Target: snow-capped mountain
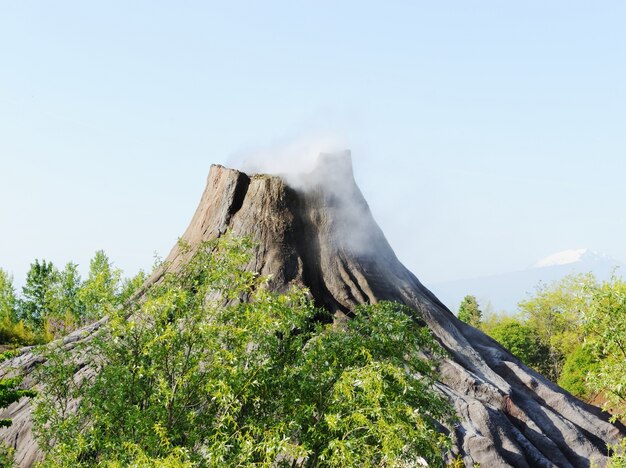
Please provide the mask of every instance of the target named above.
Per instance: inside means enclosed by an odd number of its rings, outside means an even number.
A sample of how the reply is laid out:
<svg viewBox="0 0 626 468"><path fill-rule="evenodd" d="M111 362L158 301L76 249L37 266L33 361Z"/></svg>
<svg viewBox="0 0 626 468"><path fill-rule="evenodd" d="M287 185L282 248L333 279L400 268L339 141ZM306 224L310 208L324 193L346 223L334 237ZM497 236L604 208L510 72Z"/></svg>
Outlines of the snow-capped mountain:
<svg viewBox="0 0 626 468"><path fill-rule="evenodd" d="M566 265L572 265L572 264L596 266L606 265L610 264L612 268L620 263L600 252L584 248L582 249L574 249L562 251L550 255L536 262L533 266L533 268L543 268Z"/></svg>
<svg viewBox="0 0 626 468"><path fill-rule="evenodd" d="M464 296L470 294L476 296L483 309L490 308L497 312L516 313L518 303L533 294L539 284L553 282L573 273L592 273L600 280L608 280L615 271L619 275L624 273L620 262L602 253L589 249L581 248L557 252L539 260L530 267L524 270L470 279L463 279L429 285L430 288L440 300L455 312Z"/></svg>

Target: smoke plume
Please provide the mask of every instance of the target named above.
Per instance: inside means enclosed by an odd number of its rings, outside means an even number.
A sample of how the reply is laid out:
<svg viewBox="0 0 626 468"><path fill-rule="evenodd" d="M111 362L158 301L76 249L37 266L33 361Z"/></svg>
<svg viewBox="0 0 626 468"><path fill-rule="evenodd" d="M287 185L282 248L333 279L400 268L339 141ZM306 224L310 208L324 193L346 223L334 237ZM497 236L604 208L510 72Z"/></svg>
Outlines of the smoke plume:
<svg viewBox="0 0 626 468"><path fill-rule="evenodd" d="M319 156L323 153L331 154L341 152L347 147L344 141L337 136L325 135L310 135L296 138L284 138L269 145L251 150L239 151L231 156L229 164L248 174L263 173L281 176L291 187L298 189L304 189L308 184L306 174L310 174L316 168Z"/></svg>

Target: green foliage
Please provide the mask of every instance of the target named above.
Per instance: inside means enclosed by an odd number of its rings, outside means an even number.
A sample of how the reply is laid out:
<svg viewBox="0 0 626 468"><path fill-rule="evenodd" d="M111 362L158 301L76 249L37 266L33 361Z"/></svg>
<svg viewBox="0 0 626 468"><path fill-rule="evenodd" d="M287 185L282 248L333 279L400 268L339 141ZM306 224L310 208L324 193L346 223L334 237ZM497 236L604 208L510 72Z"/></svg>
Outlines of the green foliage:
<svg viewBox="0 0 626 468"><path fill-rule="evenodd" d="M462 321L467 323L475 327L479 327L482 321L482 312L479 307L476 297L471 295L466 295L462 301L459 307L458 314L458 318Z"/></svg>
<svg viewBox="0 0 626 468"><path fill-rule="evenodd" d="M51 262L37 260L31 264L21 298L16 296L11 277L0 268L0 345L11 346L30 345L44 343L65 335L86 324L98 320L127 300L136 292L146 279L146 274L141 272L133 278L121 281L121 271L114 268L103 251L98 251L91 261L88 280L82 283L77 264L69 262L62 271L58 271Z"/></svg>
<svg viewBox="0 0 626 468"><path fill-rule="evenodd" d="M39 342L46 342L56 337L63 336L76 328L81 322L84 308L78 296L81 286L81 281L77 269L77 265L71 262L60 272L49 262L37 260L31 265L23 291L22 297L19 301L18 316L23 323L12 319L12 323L20 339L11 340L23 344L33 344ZM10 324L6 320L3 328L10 330ZM20 326L27 333L21 334Z"/></svg>
<svg viewBox="0 0 626 468"><path fill-rule="evenodd" d="M539 337L530 326L513 317L505 317L490 325L486 330L489 335L505 347L514 355L526 364L541 373L546 373L546 366L545 357L548 351L547 347L543 345Z"/></svg>
<svg viewBox="0 0 626 468"><path fill-rule="evenodd" d="M441 460L438 456L445 441L428 421L432 418L442 420L448 415L449 406L430 390L433 369L431 363L420 357L420 350L439 351L427 329L419 327L409 317L409 311L389 302L377 305L359 308L355 319L347 322L345 329L339 330L331 325L320 328L309 343L294 376L301 384L296 386L295 398L304 398L303 404L296 411L297 418L308 418L301 422L301 427L313 424L313 436L303 438L314 451L309 458L310 465L343 466L361 466L365 464L393 464L401 461L413 465L421 456L431 464L440 464ZM316 396L307 402L309 395Z"/></svg>
<svg viewBox="0 0 626 468"><path fill-rule="evenodd" d="M82 283L77 264L69 262L61 272L55 285L55 299L54 310L57 316L62 316L71 315L78 319L84 315L84 305L79 298L79 294L82 286Z"/></svg>
<svg viewBox="0 0 626 468"><path fill-rule="evenodd" d="M589 386L585 373L594 369L597 360L590 350L581 348L587 334L582 325L583 314L591 305L593 301L590 291L596 283L594 277L590 275L571 275L547 285L543 284L539 285L535 295L519 304L520 314L516 317L491 317L480 326L484 331L502 344L525 363L551 380L558 383L579 398L588 399L594 392Z"/></svg>
<svg viewBox="0 0 626 468"><path fill-rule="evenodd" d="M3 443L0 443L0 466L4 468L11 468L16 466L14 459L14 450L10 447Z"/></svg>
<svg viewBox="0 0 626 468"><path fill-rule="evenodd" d="M102 250L98 250L90 263L90 268L88 277L79 292L79 299L84 305L84 319L87 321L94 321L113 311L120 302L118 295L121 279L121 270L114 268L107 255Z"/></svg>
<svg viewBox="0 0 626 468"><path fill-rule="evenodd" d="M520 304L521 318L493 318L483 324L482 328L526 363L580 398L588 400L598 395L605 401L604 409L611 412L615 419L626 419L626 282L616 277L601 283L590 275L571 275L557 282L539 287L535 296Z"/></svg>
<svg viewBox="0 0 626 468"><path fill-rule="evenodd" d="M79 295L81 288L81 280L77 264L69 262L62 271L57 273L51 286L51 298L49 302L49 308L44 319L43 327L48 338L46 342L53 338L65 335L77 328L81 323L84 316L84 305L80 299Z"/></svg>
<svg viewBox="0 0 626 468"><path fill-rule="evenodd" d="M543 346L547 348L543 374L555 383L560 375L565 358L575 350L581 341L580 330L580 323L582 312L589 307L590 298L587 292L589 285L596 283L592 274L587 275L571 275L549 285L540 285L534 297L519 304L519 308L528 325L538 337Z"/></svg>
<svg viewBox="0 0 626 468"><path fill-rule="evenodd" d="M9 315L0 316L0 344L11 347L30 345L38 343L42 341L42 337L39 335L33 332L32 328L27 325L22 320L14 322Z"/></svg>
<svg viewBox="0 0 626 468"><path fill-rule="evenodd" d="M17 317L17 299L15 294L15 290L13 286L13 279L9 274L0 268L0 317L7 317L11 320L15 321Z"/></svg>
<svg viewBox="0 0 626 468"><path fill-rule="evenodd" d="M17 319L17 299L11 278L4 270L0 269L0 344L10 346L31 344L35 341L35 337L31 330L25 325L23 321Z"/></svg>
<svg viewBox="0 0 626 468"><path fill-rule="evenodd" d="M313 320L324 313L313 306L305 291L294 289L281 296L268 292L262 279L242 269L249 259L249 241L227 237L202 246L182 271L167 274L127 310L111 316L110 326L85 346L81 353L100 364L92 380L74 376L81 363L56 348L40 371L47 390L40 394L34 416L40 445L46 452L45 466L87 466L104 463L114 466L176 466L180 465L233 466L256 464L263 466L345 466L415 464L423 460L434 466L443 466L442 452L449 446L448 438L436 430L439 421L447 421L452 413L449 404L433 390L433 364L442 352L428 330L409 317L415 313L389 302L357 309L355 318L343 324L326 324ZM75 412L70 408L76 400L82 401Z"/></svg>
<svg viewBox="0 0 626 468"><path fill-rule="evenodd" d="M0 408L6 408L7 406L23 397L30 397L35 396L35 392L30 390L26 390L19 387L22 381L21 378L16 377L0 380ZM7 427L11 425L11 419L0 419L0 427Z"/></svg>
<svg viewBox="0 0 626 468"><path fill-rule="evenodd" d="M37 259L30 267L22 293L22 299L19 305L19 318L23 320L30 325L37 327L41 327L45 317L51 309L53 283L56 280L57 274L53 264L44 260L41 262Z"/></svg>
<svg viewBox="0 0 626 468"><path fill-rule="evenodd" d="M626 438L623 438L619 444L615 445L609 446L610 454L609 460L607 464L607 468L626 468Z"/></svg>
<svg viewBox="0 0 626 468"><path fill-rule="evenodd" d="M588 361L590 355L579 349L585 337L585 331L581 328L583 312L590 307L592 300L588 289L596 283L593 275L578 275L568 276L559 281L539 285L535 295L519 304L520 314L515 318L510 317L494 318L481 326L486 332L507 347L524 362L554 382L560 382L578 397L585 398L591 393L577 367L583 363L591 365ZM563 367L568 362L567 370Z"/></svg>
<svg viewBox="0 0 626 468"><path fill-rule="evenodd" d="M141 269L135 276L131 278L127 278L123 280L120 292L117 301L120 304L126 304L141 287L148 278L148 275Z"/></svg>
<svg viewBox="0 0 626 468"><path fill-rule="evenodd" d="M21 377L13 377L15 378L1 379L0 382L0 409L5 408L24 397L33 397L36 393L31 390L26 390L19 387L22 381ZM0 466L7 467L14 466L13 455L13 450L3 444L0 444ZM9 427L13 422L9 419L0 419L0 428L5 427ZM0 362L5 360L11 357L11 352L0 354Z"/></svg>
<svg viewBox="0 0 626 468"><path fill-rule="evenodd" d="M599 361L591 347L581 344L570 354L566 358L560 375L558 380L558 384L567 391L580 398L588 401L592 399L594 395L593 391L590 387L588 381L589 376L594 374L597 370Z"/></svg>
<svg viewBox="0 0 626 468"><path fill-rule="evenodd" d="M596 372L592 373L589 378L589 383L594 390L603 392L606 401L604 408L612 413L615 419L622 419L626 417L626 282L619 278L614 277L609 281L588 288L592 299L589 308L582 313L583 321L583 329L587 336L586 344L599 360Z"/></svg>

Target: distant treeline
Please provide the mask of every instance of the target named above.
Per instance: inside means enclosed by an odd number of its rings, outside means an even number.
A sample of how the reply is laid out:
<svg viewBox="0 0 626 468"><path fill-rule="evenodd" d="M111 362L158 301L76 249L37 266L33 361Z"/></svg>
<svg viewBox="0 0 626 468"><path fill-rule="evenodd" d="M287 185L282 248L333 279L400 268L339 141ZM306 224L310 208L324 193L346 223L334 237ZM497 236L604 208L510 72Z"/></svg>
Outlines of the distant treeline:
<svg viewBox="0 0 626 468"><path fill-rule="evenodd" d="M116 268L104 252L99 249L91 260L88 276L84 281L78 271L78 265L70 261L61 271L51 262L36 259L30 266L21 294L17 293L13 285L13 278L5 271L0 268L0 345L4 350L19 346L45 343L55 338L65 335L86 324L96 321L126 301L145 280L147 275L143 270L132 278L123 278L122 271Z"/></svg>
<svg viewBox="0 0 626 468"><path fill-rule="evenodd" d="M624 419L626 415L626 282L616 275L609 281L599 282L592 274L582 275L569 275L560 281L538 287L534 296L518 304L518 313L514 316L491 314L484 317L474 296L466 296L459 308L458 317L480 329L495 339L526 364L579 398L597 405L612 413L615 419Z"/></svg>

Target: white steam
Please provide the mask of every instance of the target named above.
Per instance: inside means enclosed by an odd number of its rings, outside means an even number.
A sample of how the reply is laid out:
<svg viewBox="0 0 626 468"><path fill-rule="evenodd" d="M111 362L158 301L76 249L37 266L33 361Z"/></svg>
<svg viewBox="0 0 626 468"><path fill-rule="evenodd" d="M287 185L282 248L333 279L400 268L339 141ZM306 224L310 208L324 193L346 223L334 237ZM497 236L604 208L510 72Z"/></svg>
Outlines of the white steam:
<svg viewBox="0 0 626 468"><path fill-rule="evenodd" d="M335 153L344 151L347 147L341 139L335 136L325 135L318 135L279 140L270 145L252 150L239 152L231 156L230 164L248 174L261 173L279 175L295 188L302 188L304 174L310 173L316 168L319 156L323 153Z"/></svg>
<svg viewBox="0 0 626 468"><path fill-rule="evenodd" d="M351 155L348 147L337 138L328 136L302 138L286 141L253 151L241 152L231 157L231 163L247 174L263 173L280 176L288 185L295 189L306 193L310 200L316 200L310 204L323 209L326 213L315 215L316 219L322 222L323 228L334 241L335 246L361 254L370 254L375 252L384 237L375 223L367 205L353 179Z"/></svg>

